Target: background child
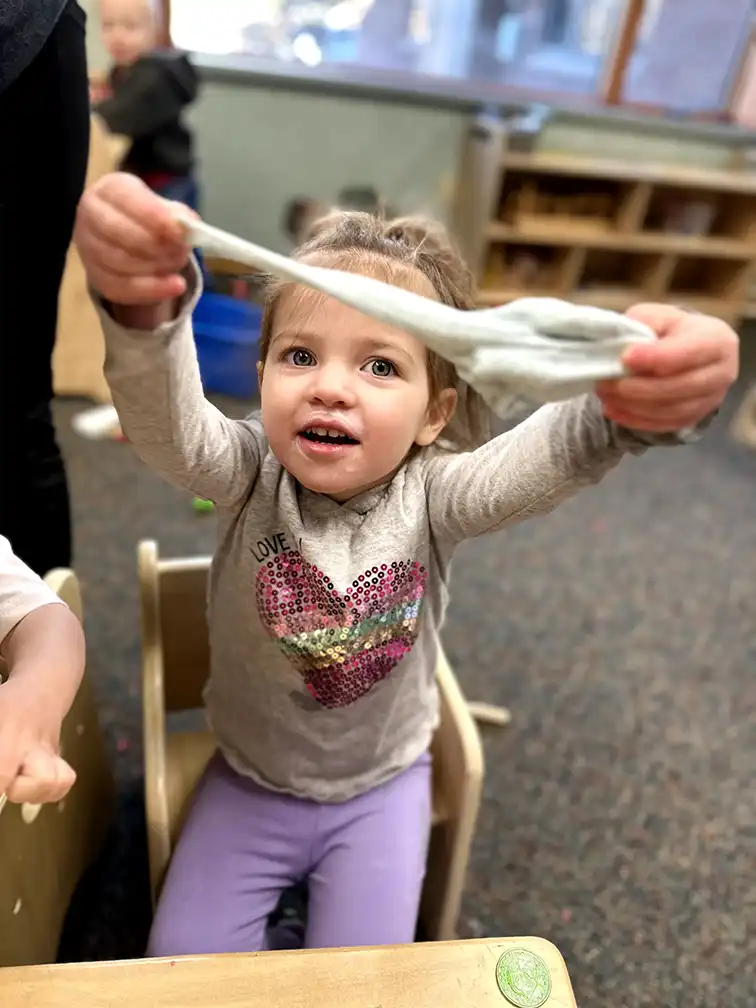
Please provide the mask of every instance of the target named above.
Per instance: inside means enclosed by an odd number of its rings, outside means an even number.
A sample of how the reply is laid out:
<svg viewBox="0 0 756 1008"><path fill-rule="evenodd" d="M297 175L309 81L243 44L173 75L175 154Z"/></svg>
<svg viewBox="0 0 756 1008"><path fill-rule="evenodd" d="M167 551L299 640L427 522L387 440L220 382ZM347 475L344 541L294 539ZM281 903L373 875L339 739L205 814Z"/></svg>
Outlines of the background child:
<svg viewBox="0 0 756 1008"><path fill-rule="evenodd" d="M74 699L84 671L84 640L81 625L76 617L30 568L14 555L8 540L0 535L0 671L5 673L6 680L0 687L0 793L13 802L41 803L58 801L69 791L75 780L74 771L58 754L62 722Z"/></svg>
<svg viewBox="0 0 756 1008"><path fill-rule="evenodd" d="M121 167L140 178L154 191L165 198L176 200L196 209L198 201L192 134L182 119L182 112L197 98L198 84L196 72L186 54L157 47L160 23L155 0L101 0L101 18L103 41L113 63L104 87L98 82L94 87L95 111L102 117L111 132L129 137L132 142Z"/></svg>
<svg viewBox="0 0 756 1008"><path fill-rule="evenodd" d="M114 175L97 182L81 201L77 240L92 288L99 292L107 347L107 374L124 430L143 460L170 481L217 503L218 543L210 580L209 617L212 666L206 701L219 749L204 775L169 869L150 939L151 955L246 951L264 947L266 921L282 889L306 877L310 884L306 944L310 947L405 943L414 937L430 827L431 791L430 743L438 718L435 665L452 555L459 542L547 511L649 444L680 442L674 431L694 427L716 410L737 372L737 336L721 321L658 305L639 307L632 313L653 327L661 340L627 351L632 376L604 384L597 394L543 407L516 428L467 453L457 447L481 442L476 400L447 362L429 353L419 341L306 288L277 282L269 290L261 336L261 415L231 421L204 399L189 319L200 285L181 231L166 205L128 176ZM473 306L471 278L440 229L353 213L331 216L296 255L307 262L365 273L466 310Z"/></svg>

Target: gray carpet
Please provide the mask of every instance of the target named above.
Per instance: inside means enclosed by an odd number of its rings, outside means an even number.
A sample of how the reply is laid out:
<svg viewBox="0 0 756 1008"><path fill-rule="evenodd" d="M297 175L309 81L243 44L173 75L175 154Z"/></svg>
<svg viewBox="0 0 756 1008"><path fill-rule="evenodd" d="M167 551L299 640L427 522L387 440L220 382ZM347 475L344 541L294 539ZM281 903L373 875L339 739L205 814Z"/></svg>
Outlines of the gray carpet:
<svg viewBox="0 0 756 1008"><path fill-rule="evenodd" d="M551 515L461 549L454 572L453 600L445 636L448 652L469 697L509 705L514 715L510 728L484 730L487 765L484 801L460 927L464 936L537 934L553 940L565 957L583 1008L747 1005L756 991L756 635L756 456L729 440L725 415L700 446L654 452L627 462L602 484ZM78 570L85 585L90 659L122 795L118 822L99 873L73 905L63 955L71 958L139 955L149 917L140 798L139 680L135 548L140 537L157 537L165 555L211 551L214 519L194 513L190 498L147 473L124 443L83 441L70 431L70 418L82 403L62 402L57 413L73 486Z"/></svg>

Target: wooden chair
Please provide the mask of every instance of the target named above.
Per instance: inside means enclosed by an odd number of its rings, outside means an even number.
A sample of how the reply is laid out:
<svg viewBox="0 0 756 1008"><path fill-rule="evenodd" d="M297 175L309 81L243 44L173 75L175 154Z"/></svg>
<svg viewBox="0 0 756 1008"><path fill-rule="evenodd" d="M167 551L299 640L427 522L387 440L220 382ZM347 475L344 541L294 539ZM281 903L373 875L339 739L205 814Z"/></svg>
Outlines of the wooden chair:
<svg viewBox="0 0 756 1008"><path fill-rule="evenodd" d="M752 449L756 448L756 383L746 391L736 412L731 422L730 431L732 437L745 446Z"/></svg>
<svg viewBox="0 0 756 1008"><path fill-rule="evenodd" d="M216 745L209 731L167 731L166 713L199 709L209 666L209 649L206 616L206 598L209 557L159 560L157 543L144 540L138 550L142 629L142 657L146 811L152 896L156 900L174 846L182 828L191 794ZM453 939L482 789L483 755L477 727L467 707L455 677L444 657L440 654L437 671L441 700L441 721L433 742L433 825L420 918L425 938L437 940Z"/></svg>
<svg viewBox="0 0 756 1008"><path fill-rule="evenodd" d="M68 796L56 804L37 806L5 803L0 813L0 966L55 963L63 922L73 893L84 871L96 857L113 809L114 784L104 746L89 678L85 676L72 707L63 725L61 744L64 757L76 771L77 781ZM51 571L45 581L81 620L82 614L81 595L76 575L67 568Z"/></svg>

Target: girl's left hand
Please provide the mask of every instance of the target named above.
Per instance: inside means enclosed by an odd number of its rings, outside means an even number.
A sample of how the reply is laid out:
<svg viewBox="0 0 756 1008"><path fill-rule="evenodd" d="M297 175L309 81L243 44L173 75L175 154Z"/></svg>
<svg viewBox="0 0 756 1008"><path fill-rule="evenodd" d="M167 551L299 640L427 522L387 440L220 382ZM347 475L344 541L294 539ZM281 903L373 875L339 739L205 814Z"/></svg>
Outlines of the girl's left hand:
<svg viewBox="0 0 756 1008"><path fill-rule="evenodd" d="M599 383L596 390L607 418L628 429L658 433L668 433L695 426L720 407L730 387L737 377L739 366L739 338L731 327L715 317L695 314L664 304L640 304L629 310L627 316L647 324L658 336L658 343L633 345L624 355L624 362L631 374L623 378Z"/></svg>

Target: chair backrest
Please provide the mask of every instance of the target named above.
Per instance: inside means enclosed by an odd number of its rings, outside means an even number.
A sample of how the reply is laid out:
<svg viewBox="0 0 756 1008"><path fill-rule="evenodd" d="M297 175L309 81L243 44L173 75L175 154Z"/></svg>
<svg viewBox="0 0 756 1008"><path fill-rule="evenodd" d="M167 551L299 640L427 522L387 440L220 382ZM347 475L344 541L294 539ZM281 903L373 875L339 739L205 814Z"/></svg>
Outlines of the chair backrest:
<svg viewBox="0 0 756 1008"><path fill-rule="evenodd" d="M154 642L157 652L162 654L164 702L167 711L191 710L202 706L202 692L209 673L209 644L206 605L210 557L160 560L156 543L147 541L139 545L139 563L144 647Z"/></svg>
<svg viewBox="0 0 756 1008"><path fill-rule="evenodd" d="M55 568L44 577L47 585L69 608L79 620L83 623L83 611L81 591L77 575L69 568Z"/></svg>

